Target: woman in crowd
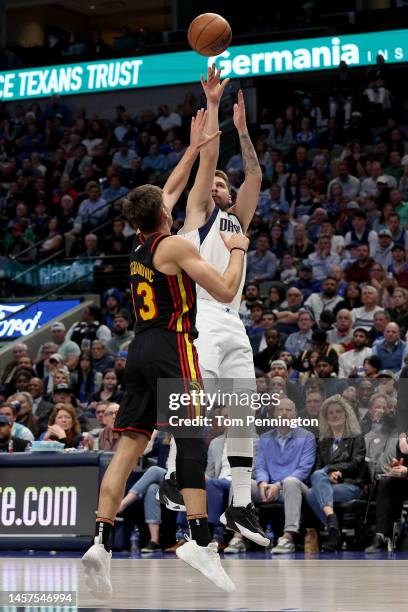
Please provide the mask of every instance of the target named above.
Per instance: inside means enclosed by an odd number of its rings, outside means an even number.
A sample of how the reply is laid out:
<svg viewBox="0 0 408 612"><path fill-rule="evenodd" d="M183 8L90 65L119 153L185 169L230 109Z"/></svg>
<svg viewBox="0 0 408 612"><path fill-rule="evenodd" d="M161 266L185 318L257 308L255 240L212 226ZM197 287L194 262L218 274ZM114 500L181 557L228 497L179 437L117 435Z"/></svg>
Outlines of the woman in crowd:
<svg viewBox="0 0 408 612"><path fill-rule="evenodd" d="M91 395L90 399L90 403L102 401L107 401L120 403L123 393L117 390L118 380L114 369L107 369L103 374L102 385L100 389L96 392Z"/></svg>
<svg viewBox="0 0 408 612"><path fill-rule="evenodd" d="M350 311L354 308L358 308L362 306L361 297L361 290L358 282L350 281L347 286L345 293L344 300L343 300L337 304L333 311L335 315L339 310L346 309Z"/></svg>
<svg viewBox="0 0 408 612"><path fill-rule="evenodd" d="M269 289L268 297L263 305L266 310L273 310L279 307L281 303L285 300L286 294L286 289L283 284L279 284L272 285Z"/></svg>
<svg viewBox="0 0 408 612"><path fill-rule="evenodd" d="M308 234L304 225L297 222L294 229L294 244L290 247L290 251L294 258L301 261L307 259L310 254L314 252L314 247L313 243L309 239Z"/></svg>
<svg viewBox="0 0 408 612"><path fill-rule="evenodd" d="M80 356L77 370L74 382L73 384L75 397L78 397L81 406L87 406L93 394L99 391L102 383L102 374L93 368L93 359L90 351L83 351Z"/></svg>
<svg viewBox="0 0 408 612"><path fill-rule="evenodd" d="M287 179L285 189L285 198L289 205L289 206L298 199L299 195L300 186L299 185L299 176L295 173L291 173Z"/></svg>
<svg viewBox="0 0 408 612"><path fill-rule="evenodd" d="M82 442L82 438L80 424L74 409L72 405L67 403L57 403L49 418L48 428L42 437L44 441L51 440L55 440L63 444L67 448L78 448ZM90 436L87 441L88 449L94 443Z"/></svg>
<svg viewBox="0 0 408 612"><path fill-rule="evenodd" d="M62 235L59 230L59 223L57 217L54 217L49 220L48 225L48 233L44 241L38 249L38 257L41 259L46 258L56 253L61 250L63 245L64 239Z"/></svg>
<svg viewBox="0 0 408 612"><path fill-rule="evenodd" d="M286 169L286 166L283 161L280 160L275 163L272 179L272 184L277 183L284 190L288 180L289 174Z"/></svg>
<svg viewBox="0 0 408 612"><path fill-rule="evenodd" d="M350 405L339 394L330 397L323 402L320 414L319 430L320 434L318 445L315 469L311 477L311 487L306 494L307 501L311 508L328 530L328 538L323 545L323 551L331 552L341 548L341 533L337 517L334 511L334 502L343 502L362 497L365 468L365 442L357 419Z"/></svg>
<svg viewBox="0 0 408 612"><path fill-rule="evenodd" d="M284 253L288 251L288 247L285 239L283 233L282 227L278 224L273 224L270 233L270 251L274 253L280 261Z"/></svg>
<svg viewBox="0 0 408 612"><path fill-rule="evenodd" d="M320 352L316 350L305 350L299 357L297 361L296 367L300 372L300 380L301 384L305 384L309 379L316 378L318 375L316 371L316 367L320 354Z"/></svg>

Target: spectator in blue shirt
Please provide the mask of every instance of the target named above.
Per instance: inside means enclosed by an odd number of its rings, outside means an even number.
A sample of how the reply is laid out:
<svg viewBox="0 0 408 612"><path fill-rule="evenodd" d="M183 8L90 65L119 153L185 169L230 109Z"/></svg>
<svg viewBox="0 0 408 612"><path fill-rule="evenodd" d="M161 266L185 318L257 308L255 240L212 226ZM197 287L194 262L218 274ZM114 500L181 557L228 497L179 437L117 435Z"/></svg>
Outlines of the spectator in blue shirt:
<svg viewBox="0 0 408 612"><path fill-rule="evenodd" d="M289 212L289 206L285 198L284 190L276 183L271 185L270 189L267 191L261 192L258 206L258 210L261 216L265 220L272 220L272 217L276 218L280 211Z"/></svg>
<svg viewBox="0 0 408 612"><path fill-rule="evenodd" d="M316 458L316 443L313 434L301 427L291 427L285 424L264 434L260 437L256 461L256 479L257 489L253 489L254 501L271 502L279 501L284 503L285 523L283 535L279 538L277 546L272 549L272 553L291 553L295 551L294 538L299 530L301 512L302 496L307 490L305 483L308 480ZM296 419L297 414L294 402L285 397L274 407L273 417L287 420Z"/></svg>
<svg viewBox="0 0 408 612"><path fill-rule="evenodd" d="M374 344L372 354L378 357L381 361L381 369L390 370L395 373L398 373L404 365L404 358L407 353L407 346L405 342L400 339L400 328L395 322L389 322L385 328L384 333L384 339Z"/></svg>
<svg viewBox="0 0 408 612"><path fill-rule="evenodd" d="M144 157L142 165L142 169L151 172L157 172L162 173L166 171L167 167L166 156L159 153L159 148L158 144L153 143L150 147L148 156Z"/></svg>
<svg viewBox="0 0 408 612"><path fill-rule="evenodd" d="M248 254L247 261L246 281L259 282L273 279L277 270L278 261L275 255L269 249L269 237L265 234L261 234L256 241L256 249Z"/></svg>
<svg viewBox="0 0 408 612"><path fill-rule="evenodd" d="M100 224L107 218L109 210L105 199L101 197L101 191L99 185L94 181L90 181L87 185L86 189L88 196L81 204L78 211L78 215L84 224L88 224L92 229Z"/></svg>
<svg viewBox="0 0 408 612"><path fill-rule="evenodd" d="M183 156L185 152L186 148L183 143L180 139L174 139L174 145L171 151L167 155L167 169L171 169L175 167L179 162Z"/></svg>
<svg viewBox="0 0 408 612"><path fill-rule="evenodd" d="M109 181L109 186L104 189L102 193L102 197L108 202L117 199L126 195L129 190L121 184L121 177L117 174L112 174Z"/></svg>

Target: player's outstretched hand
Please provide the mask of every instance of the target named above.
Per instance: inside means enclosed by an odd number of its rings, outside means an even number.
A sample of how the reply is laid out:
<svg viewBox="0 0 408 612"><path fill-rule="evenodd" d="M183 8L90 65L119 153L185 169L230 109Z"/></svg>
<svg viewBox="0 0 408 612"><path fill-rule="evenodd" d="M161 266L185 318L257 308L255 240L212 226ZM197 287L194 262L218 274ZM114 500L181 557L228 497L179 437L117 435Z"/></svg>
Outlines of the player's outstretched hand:
<svg viewBox="0 0 408 612"><path fill-rule="evenodd" d="M204 132L207 118L207 111L203 109L200 109L195 117L193 116L191 121L190 138L190 146L198 151L221 134L221 131L217 131L209 135Z"/></svg>
<svg viewBox="0 0 408 612"><path fill-rule="evenodd" d="M201 83L205 93L208 103L219 104L223 94L226 86L230 79L228 78L221 82L220 78L221 70L216 70L215 64L211 64L213 65L208 69L207 78L206 82L203 75L201 75Z"/></svg>
<svg viewBox="0 0 408 612"><path fill-rule="evenodd" d="M238 101L234 104L233 111L233 118L234 124L236 128L239 133L245 132L247 131L245 107L244 96L241 88L238 92Z"/></svg>
<svg viewBox="0 0 408 612"><path fill-rule="evenodd" d="M225 244L230 252L233 248L238 248L247 251L249 246L249 239L243 234L239 233L235 233L228 236L223 232L220 232L222 238Z"/></svg>

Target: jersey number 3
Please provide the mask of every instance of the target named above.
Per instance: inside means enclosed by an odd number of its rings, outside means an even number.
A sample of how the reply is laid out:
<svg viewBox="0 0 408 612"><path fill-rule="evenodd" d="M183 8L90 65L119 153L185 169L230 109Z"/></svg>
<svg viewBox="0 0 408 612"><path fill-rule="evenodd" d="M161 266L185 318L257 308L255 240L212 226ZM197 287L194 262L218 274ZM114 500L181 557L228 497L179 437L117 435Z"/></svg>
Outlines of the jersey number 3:
<svg viewBox="0 0 408 612"><path fill-rule="evenodd" d="M154 290L148 283L144 282L140 282L137 286L136 294L143 298L143 306L138 309L138 313L140 317L143 321L147 321L153 319L158 316L158 311L155 299L155 294Z"/></svg>

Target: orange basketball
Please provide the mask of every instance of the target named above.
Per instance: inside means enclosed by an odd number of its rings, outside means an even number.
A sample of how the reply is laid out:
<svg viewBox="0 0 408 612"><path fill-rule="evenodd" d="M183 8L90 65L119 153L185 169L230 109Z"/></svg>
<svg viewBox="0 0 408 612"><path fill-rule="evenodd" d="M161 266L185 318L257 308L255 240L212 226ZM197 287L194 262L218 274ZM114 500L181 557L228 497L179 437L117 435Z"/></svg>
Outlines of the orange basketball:
<svg viewBox="0 0 408 612"><path fill-rule="evenodd" d="M196 17L190 24L188 32L188 41L193 50L202 55L207 56L215 56L223 52L230 44L232 36L231 28L228 22L220 15L213 13L205 13Z"/></svg>

